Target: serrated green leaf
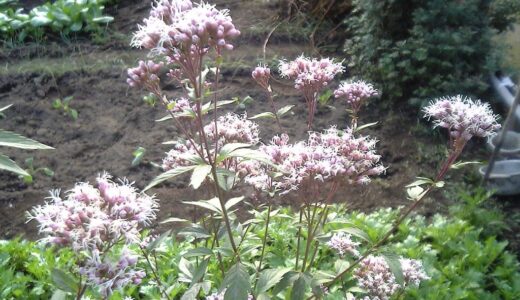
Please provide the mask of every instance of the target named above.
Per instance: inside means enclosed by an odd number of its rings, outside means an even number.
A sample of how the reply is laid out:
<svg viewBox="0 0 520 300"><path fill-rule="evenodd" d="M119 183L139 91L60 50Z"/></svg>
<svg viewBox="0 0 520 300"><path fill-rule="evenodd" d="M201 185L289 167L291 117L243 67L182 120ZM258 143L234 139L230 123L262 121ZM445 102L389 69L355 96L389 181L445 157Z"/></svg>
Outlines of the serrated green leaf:
<svg viewBox="0 0 520 300"><path fill-rule="evenodd" d="M167 180L193 170L196 166L182 166L165 172L161 174L152 180L152 182L147 185L143 190L143 192L144 192L157 185Z"/></svg>
<svg viewBox="0 0 520 300"><path fill-rule="evenodd" d="M395 254L391 253L384 253L382 254L388 265L390 269L395 277L398 284L403 285L404 283L404 277L400 261L400 257Z"/></svg>
<svg viewBox="0 0 520 300"><path fill-rule="evenodd" d="M51 277L55 286L60 289L66 292L75 293L78 291L78 285L74 278L69 274L60 269L54 268L51 272Z"/></svg>
<svg viewBox="0 0 520 300"><path fill-rule="evenodd" d="M0 146L12 147L16 148L33 150L37 149L42 150L55 149L31 139L25 137L13 132L5 131L0 129Z"/></svg>
<svg viewBox="0 0 520 300"><path fill-rule="evenodd" d="M303 274L299 274L301 275L294 281L291 293L291 300L300 300L305 299L305 294L307 287L307 283Z"/></svg>
<svg viewBox="0 0 520 300"><path fill-rule="evenodd" d="M242 263L238 262L228 270L222 284L221 290L226 288L226 291L224 295L224 300L236 300L247 299L248 295L251 290L250 278L246 267Z"/></svg>
<svg viewBox="0 0 520 300"><path fill-rule="evenodd" d="M255 295L258 295L269 290L269 289L273 287L280 282L284 275L290 271L290 268L280 268L276 269L268 269L264 270L260 273L258 281L256 285L255 291Z"/></svg>

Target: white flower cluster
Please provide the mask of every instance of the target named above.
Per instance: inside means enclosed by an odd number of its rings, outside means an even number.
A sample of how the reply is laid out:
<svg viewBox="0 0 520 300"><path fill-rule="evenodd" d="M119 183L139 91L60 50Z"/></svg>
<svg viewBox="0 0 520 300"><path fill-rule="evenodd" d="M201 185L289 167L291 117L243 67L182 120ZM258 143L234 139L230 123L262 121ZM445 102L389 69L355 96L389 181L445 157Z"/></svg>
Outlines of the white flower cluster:
<svg viewBox="0 0 520 300"><path fill-rule="evenodd" d="M150 13L150 17L144 20L144 24L139 26L139 30L134 35L132 41L132 45L136 47L143 47L159 53L171 51L175 52L174 48L191 51L195 48L197 51L210 47L214 47L220 49L233 49L233 45L228 42L240 35L240 31L236 29L229 14L228 10L217 10L215 6L202 2L194 5L191 1L183 0L160 0L155 3Z"/></svg>
<svg viewBox="0 0 520 300"><path fill-rule="evenodd" d="M494 134L501 126L497 122L497 115L494 115L488 103L483 103L479 100L475 100L458 94L457 96L440 98L433 101L424 109L425 117L434 119L434 125L446 128L450 131L451 136L455 139L462 139L464 142L470 140L472 136L482 137L486 137Z"/></svg>
<svg viewBox="0 0 520 300"><path fill-rule="evenodd" d="M349 254L356 257L359 255L359 251L357 249L360 243L352 240L352 236L350 234L343 232L338 232L332 236L330 240L327 245L338 252L338 253L342 258L345 254Z"/></svg>
<svg viewBox="0 0 520 300"><path fill-rule="evenodd" d="M360 264L354 272L354 276L358 282L358 286L367 291L368 296L363 298L365 300L387 300L400 289L411 285L418 286L421 281L430 279L424 271L420 261L408 259L400 259L399 261L403 272L404 282L403 286L397 283L395 277L389 267L387 262L384 257L370 255L360 262Z"/></svg>
<svg viewBox="0 0 520 300"><path fill-rule="evenodd" d="M39 224L40 232L48 236L41 241L62 246L68 246L78 253L83 253L88 256L84 266L80 271L88 275L89 281L100 286L102 293L110 293L113 288L119 287L131 281L135 282L144 276L144 272L132 269L138 260L127 250L123 251L118 259L119 267L112 267L100 258L104 255L108 245L113 245L123 242L128 244L140 242L140 230L155 220L158 206L157 202L154 198L147 195L138 193L131 183L123 180L119 183L113 182L108 174L103 174L97 178L97 186L93 186L87 183L78 183L67 195L66 199L62 199L59 195L59 191L51 192L50 201L33 209L29 214L29 220L35 219ZM124 263L124 269L120 265Z"/></svg>
<svg viewBox="0 0 520 300"><path fill-rule="evenodd" d="M278 177L272 185L284 193L294 190L298 190L301 186L313 181L325 182L337 179L347 183L358 184L365 184L370 182L370 176L378 175L384 172L385 168L379 164L380 156L375 153L374 149L376 141L364 136L354 136L352 129L341 130L331 127L322 133L311 132L307 141L303 141L295 144L289 144L287 135L276 136L270 144L261 146L259 150L269 157L272 163L278 166L284 175ZM254 184L257 189L261 189L271 185L267 182L262 182L268 170L246 178L246 182Z"/></svg>
<svg viewBox="0 0 520 300"><path fill-rule="evenodd" d="M288 78L295 80L295 88L304 91L317 92L321 90L331 82L337 74L343 72L343 68L341 64L335 62L331 59L327 58L319 59L308 58L302 55L293 61L288 62L280 60L279 69L282 76Z"/></svg>
<svg viewBox="0 0 520 300"><path fill-rule="evenodd" d="M378 95L378 91L373 87L373 85L364 81L360 80L361 81L346 82L342 83L334 92L335 98L340 98L344 99L351 108L356 115L366 100L370 98Z"/></svg>

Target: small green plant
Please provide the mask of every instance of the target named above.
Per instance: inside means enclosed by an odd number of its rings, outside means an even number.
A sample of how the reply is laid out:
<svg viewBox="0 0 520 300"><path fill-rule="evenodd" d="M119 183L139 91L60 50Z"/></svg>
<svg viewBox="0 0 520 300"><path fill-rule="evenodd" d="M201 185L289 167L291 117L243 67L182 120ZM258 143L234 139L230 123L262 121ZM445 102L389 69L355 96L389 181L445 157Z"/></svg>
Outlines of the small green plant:
<svg viewBox="0 0 520 300"><path fill-rule="evenodd" d="M157 100L154 94L150 93L150 94L143 97L143 101L148 105L151 107L155 107Z"/></svg>
<svg viewBox="0 0 520 300"><path fill-rule="evenodd" d="M78 111L75 109L71 108L70 103L73 99L73 96L68 96L63 99L59 98L57 98L53 101L52 105L54 109L63 111L64 115L69 115L75 122L78 118Z"/></svg>
<svg viewBox="0 0 520 300"><path fill-rule="evenodd" d="M146 150L145 148L139 146L132 154L133 154L134 158L132 161L131 166L133 167L137 166L141 163Z"/></svg>
<svg viewBox="0 0 520 300"><path fill-rule="evenodd" d="M32 157L28 157L24 162L26 167L25 171L29 174L27 175L20 175L20 178L22 178L25 184L32 184L34 179L34 176L39 173L41 173L49 177L53 177L54 175L54 171L47 167L43 167L35 168L34 165L34 158Z"/></svg>

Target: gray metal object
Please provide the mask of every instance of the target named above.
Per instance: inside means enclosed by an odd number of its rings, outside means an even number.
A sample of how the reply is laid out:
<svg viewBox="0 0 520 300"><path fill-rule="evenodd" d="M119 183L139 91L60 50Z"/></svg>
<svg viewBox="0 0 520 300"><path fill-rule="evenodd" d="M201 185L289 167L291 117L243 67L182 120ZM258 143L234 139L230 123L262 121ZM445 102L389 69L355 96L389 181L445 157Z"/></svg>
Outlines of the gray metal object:
<svg viewBox="0 0 520 300"><path fill-rule="evenodd" d="M497 195L511 195L520 194L520 159L515 159L513 160L503 160L495 162L486 184L487 188L495 190ZM489 167L485 166L479 169L480 174L483 175L487 173Z"/></svg>
<svg viewBox="0 0 520 300"><path fill-rule="evenodd" d="M498 155L505 158L520 158L520 133L514 131L508 130L510 131L506 131L503 142L502 147L499 151ZM488 139L487 143L489 150L494 151L499 140L500 134L499 134L489 138Z"/></svg>

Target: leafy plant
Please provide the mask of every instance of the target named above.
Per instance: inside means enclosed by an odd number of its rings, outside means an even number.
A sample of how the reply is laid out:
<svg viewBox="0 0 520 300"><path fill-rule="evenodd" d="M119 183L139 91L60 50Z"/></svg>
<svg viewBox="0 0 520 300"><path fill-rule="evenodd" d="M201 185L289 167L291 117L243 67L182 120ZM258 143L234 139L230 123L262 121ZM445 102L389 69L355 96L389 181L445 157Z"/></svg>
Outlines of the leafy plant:
<svg viewBox="0 0 520 300"><path fill-rule="evenodd" d="M65 115L69 115L74 121L76 121L78 117L78 111L72 108L71 109L70 103L73 99L73 96L68 96L63 99L57 98L53 101L52 105L54 109L59 110L61 110Z"/></svg>
<svg viewBox="0 0 520 300"><path fill-rule="evenodd" d="M25 171L30 175L24 176L20 175L20 176L23 180L25 184L32 184L34 177L37 173L41 173L49 177L53 177L54 173L50 168L46 167L35 168L34 165L34 161L33 157L30 157L25 160L25 164L26 168Z"/></svg>
<svg viewBox="0 0 520 300"><path fill-rule="evenodd" d="M8 1L7 6L0 5L0 35L5 39L15 39L20 42L30 38L38 40L47 32L51 32L66 36L72 33L81 32L100 32L103 28L102 26L107 24L113 21L113 17L104 15L103 14L105 0L58 0L53 2L47 2L42 5L34 7L30 12L25 13L23 8L17 8L17 2L12 2Z"/></svg>
<svg viewBox="0 0 520 300"><path fill-rule="evenodd" d="M131 166L134 167L138 165L142 162L143 157L146 152L146 149L142 147L139 146L132 154L134 157L134 159L132 161Z"/></svg>
<svg viewBox="0 0 520 300"><path fill-rule="evenodd" d="M51 147L43 144L10 131L5 131L0 129L0 146L17 148L22 149L27 149L31 150L42 149L42 150L49 149L54 149ZM0 169L8 171L24 177L30 177L31 175L25 170L20 167L12 160L7 156L0 153ZM3 111L10 107L10 105L0 109L0 111Z"/></svg>

